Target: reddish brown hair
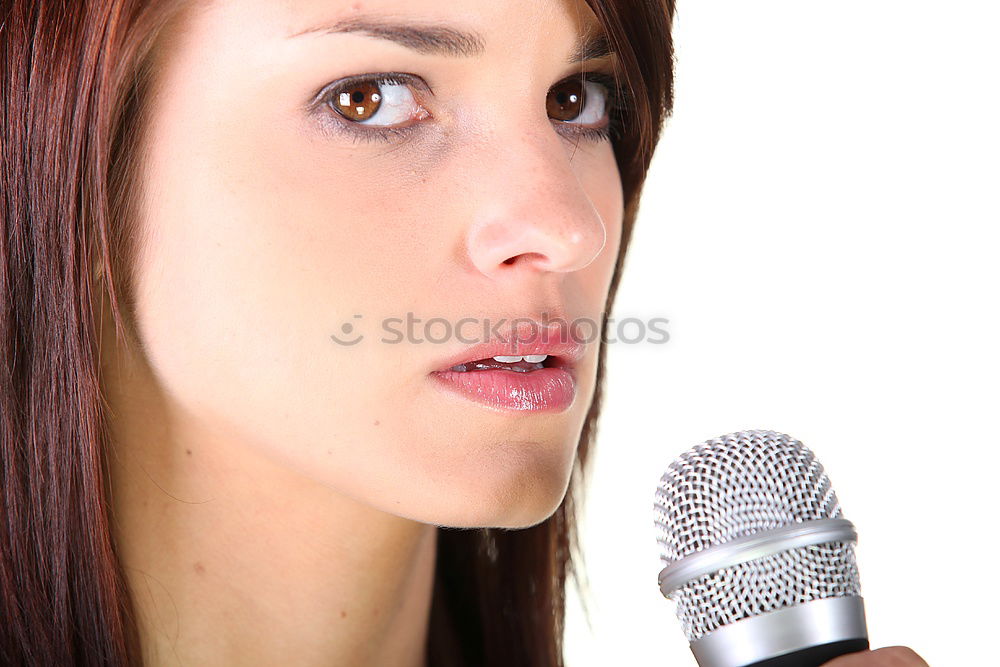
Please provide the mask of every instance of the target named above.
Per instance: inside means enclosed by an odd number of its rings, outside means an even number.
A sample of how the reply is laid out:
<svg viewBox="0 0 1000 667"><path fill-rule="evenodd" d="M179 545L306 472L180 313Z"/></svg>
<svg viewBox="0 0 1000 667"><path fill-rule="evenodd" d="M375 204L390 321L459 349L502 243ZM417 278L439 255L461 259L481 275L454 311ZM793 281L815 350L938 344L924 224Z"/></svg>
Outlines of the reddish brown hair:
<svg viewBox="0 0 1000 667"><path fill-rule="evenodd" d="M0 462L0 661L5 665L142 665L142 655L132 605L110 527L107 408L100 390L96 312L103 292L108 297L118 338L127 344L132 307L131 274L143 124L159 57L170 52L161 42L192 0L3 0L0 4L0 298ZM430 666L561 665L565 583L570 575L581 586L574 502L582 487L601 404L606 348L601 346L594 399L587 416L568 493L555 514L528 529L440 529L427 653ZM625 197L623 236L605 311L611 312L649 163L672 102L674 0L587 0L620 57L620 81L631 103L622 110L622 130L613 140Z"/></svg>

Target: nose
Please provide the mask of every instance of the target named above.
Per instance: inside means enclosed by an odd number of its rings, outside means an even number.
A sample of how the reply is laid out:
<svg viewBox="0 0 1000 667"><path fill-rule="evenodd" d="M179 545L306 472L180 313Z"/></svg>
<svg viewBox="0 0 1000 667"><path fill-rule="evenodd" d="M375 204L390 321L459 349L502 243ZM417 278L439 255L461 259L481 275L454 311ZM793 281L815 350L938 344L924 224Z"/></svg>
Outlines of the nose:
<svg viewBox="0 0 1000 667"><path fill-rule="evenodd" d="M492 138L473 149L478 165L468 174L479 181L474 201L470 203L471 220L466 240L469 257L476 268L485 275L495 278L512 271L569 272L580 270L593 262L605 246L607 239L606 225L580 181L571 162L572 145L551 129L527 133L522 125L519 131L494 134Z"/></svg>

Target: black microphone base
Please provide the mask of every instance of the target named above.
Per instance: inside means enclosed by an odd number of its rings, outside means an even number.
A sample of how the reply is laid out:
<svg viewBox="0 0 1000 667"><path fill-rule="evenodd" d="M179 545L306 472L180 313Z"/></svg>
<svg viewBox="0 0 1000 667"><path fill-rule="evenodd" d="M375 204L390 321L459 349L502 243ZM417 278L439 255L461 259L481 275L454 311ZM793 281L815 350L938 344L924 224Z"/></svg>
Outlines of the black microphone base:
<svg viewBox="0 0 1000 667"><path fill-rule="evenodd" d="M866 650L870 647L869 640L865 638L838 641L811 647L754 663L744 667L819 667L839 656Z"/></svg>

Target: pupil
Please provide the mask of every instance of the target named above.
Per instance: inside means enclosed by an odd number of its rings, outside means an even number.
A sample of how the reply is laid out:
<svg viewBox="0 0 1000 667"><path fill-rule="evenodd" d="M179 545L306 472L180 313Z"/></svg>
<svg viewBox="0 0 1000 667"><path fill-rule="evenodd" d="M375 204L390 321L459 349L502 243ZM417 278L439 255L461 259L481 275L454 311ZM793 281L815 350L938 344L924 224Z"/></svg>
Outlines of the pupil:
<svg viewBox="0 0 1000 667"><path fill-rule="evenodd" d="M356 91L352 93L352 98L355 103L359 103L363 101L364 99L364 94L359 91Z"/></svg>

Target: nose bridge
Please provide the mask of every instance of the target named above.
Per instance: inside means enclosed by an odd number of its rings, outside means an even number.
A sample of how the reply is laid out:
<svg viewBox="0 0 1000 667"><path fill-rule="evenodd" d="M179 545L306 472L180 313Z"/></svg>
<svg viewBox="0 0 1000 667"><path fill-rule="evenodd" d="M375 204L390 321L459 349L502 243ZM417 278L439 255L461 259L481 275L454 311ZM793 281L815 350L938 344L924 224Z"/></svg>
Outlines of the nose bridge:
<svg viewBox="0 0 1000 667"><path fill-rule="evenodd" d="M489 276L511 265L526 264L543 271L564 272L579 270L592 262L606 245L607 233L603 220L575 173L566 142L551 126L517 113L493 123L468 146L469 173L477 182L467 239L470 258L478 269Z"/></svg>

